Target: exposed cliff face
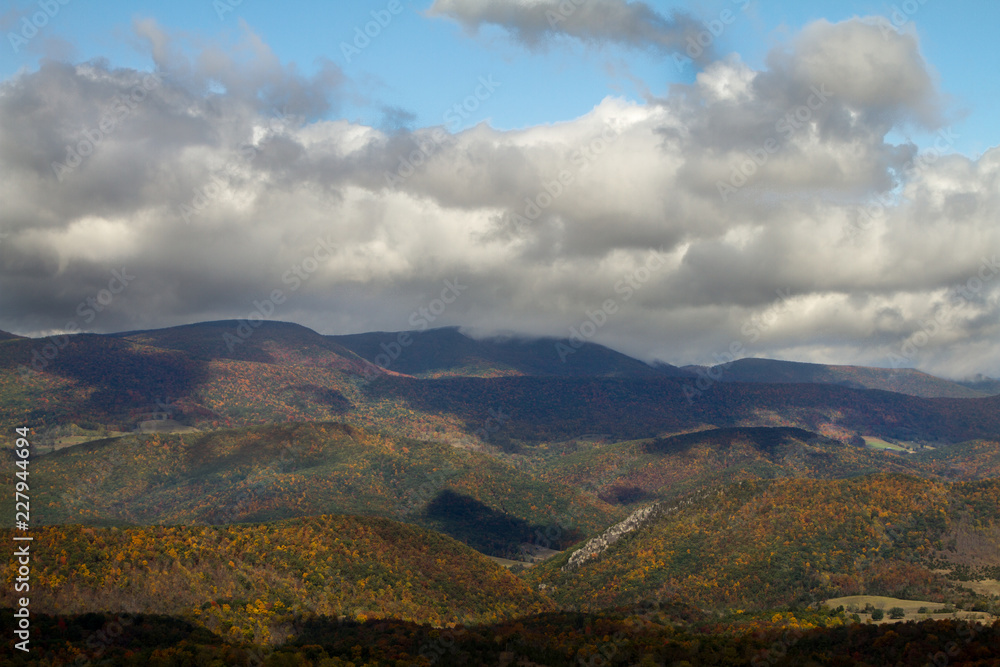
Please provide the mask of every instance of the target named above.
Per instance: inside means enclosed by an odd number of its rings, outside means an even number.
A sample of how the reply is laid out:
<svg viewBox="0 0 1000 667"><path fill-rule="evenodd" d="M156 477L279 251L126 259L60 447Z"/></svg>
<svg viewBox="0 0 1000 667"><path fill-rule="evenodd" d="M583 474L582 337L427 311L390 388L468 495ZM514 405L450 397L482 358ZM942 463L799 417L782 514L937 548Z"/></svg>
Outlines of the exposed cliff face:
<svg viewBox="0 0 1000 667"><path fill-rule="evenodd" d="M563 571L575 569L591 558L596 557L625 535L638 529L653 519L670 515L689 505L709 495L708 491L703 490L693 494L669 507L664 507L662 503L656 503L636 511L620 522L612 526L600 535L587 541L583 546L572 554L566 564L561 568ZM722 496L723 491L719 490L715 492Z"/></svg>
<svg viewBox="0 0 1000 667"><path fill-rule="evenodd" d="M563 570L574 569L587 560L600 554L624 535L635 530L646 523L653 516L662 513L659 503L637 510L622 521L614 525L600 535L587 541L581 548L572 554Z"/></svg>

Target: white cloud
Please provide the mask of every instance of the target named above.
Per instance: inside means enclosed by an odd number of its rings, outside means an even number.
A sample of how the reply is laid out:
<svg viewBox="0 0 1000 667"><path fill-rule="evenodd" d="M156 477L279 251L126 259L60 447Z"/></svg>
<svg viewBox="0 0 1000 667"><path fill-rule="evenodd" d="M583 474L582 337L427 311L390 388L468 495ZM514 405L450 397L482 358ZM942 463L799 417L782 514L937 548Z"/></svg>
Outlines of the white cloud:
<svg viewBox="0 0 1000 667"><path fill-rule="evenodd" d="M140 24L164 77L161 85L61 183L51 169L116 96L126 94L143 74L94 64L75 67L51 62L0 86L0 232L9 234L0 247L0 328L24 332L59 329L80 301L107 284L109 270L126 264L138 277L94 327L103 331L247 315L253 300L289 286L283 276L327 238L337 250L275 314L331 333L408 328L408 314L440 290L441 280L457 278L468 287L437 324L562 336L610 298L620 307L594 339L641 357L700 363L741 340L748 352L827 362L882 363L939 311L948 326L921 345L912 362L937 372L1000 372L997 321L1000 274L983 283L962 308L955 308L953 287L976 276L983 258L1000 253L1000 148L974 160L950 154L905 173L898 204L854 236L858 207L894 185L916 149L887 143L887 132L906 123L940 126L939 95L913 37L881 34L862 20L809 25L787 48L775 49L760 72L732 58L707 65L694 83L641 105L609 96L582 117L516 131L498 131L485 123L453 135L436 128L388 133L342 120L310 120L335 108L340 82L334 71L308 80L278 62L259 39L247 34L242 60L215 50L190 59L155 24ZM385 178L421 145L434 149L391 188ZM632 291L620 289L661 248L665 261ZM215 178L221 183L185 224L181 211ZM490 3L438 2L439 11L492 10ZM742 167L751 173L724 200L718 187ZM743 326L764 314L775 320L751 342ZM777 290L794 295L779 311ZM275 123L275 106L288 109L288 118ZM210 81L221 82L225 93L211 92Z"/></svg>

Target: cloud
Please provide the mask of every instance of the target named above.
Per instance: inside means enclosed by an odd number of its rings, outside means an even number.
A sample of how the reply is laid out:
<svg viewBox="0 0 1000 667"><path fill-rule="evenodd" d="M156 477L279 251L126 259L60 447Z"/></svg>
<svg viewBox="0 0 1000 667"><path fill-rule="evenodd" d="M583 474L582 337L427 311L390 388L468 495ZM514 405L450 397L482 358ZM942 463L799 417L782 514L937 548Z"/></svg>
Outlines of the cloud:
<svg viewBox="0 0 1000 667"><path fill-rule="evenodd" d="M688 44L687 40L704 29L688 14L676 11L669 17L663 16L644 2L627 2L621 0L436 0L427 12L432 16L444 16L457 20L467 31L476 32L484 25L496 25L508 31L513 38L531 48L539 48L556 36L568 36L591 44L616 43L636 48L651 48L664 53L684 50Z"/></svg>
<svg viewBox="0 0 1000 667"><path fill-rule="evenodd" d="M250 33L233 53L184 45L149 22L137 24L157 64L157 82L61 181L53 167L82 146L107 113L148 82L149 73L91 63L72 65L51 62L0 84L0 234L0 329L35 334L65 329L71 321L85 330L112 331L247 316L277 289L285 297L271 315L333 333L411 328L411 314L438 298L448 279L467 287L430 325L463 325L481 334L499 331L562 336L585 321L601 320L594 339L645 359L704 363L740 342L745 353L813 361L886 364L906 346L908 363L947 375L1000 372L999 276L983 270L1000 252L1000 148L974 159L950 154L946 126L934 153L888 141L889 131L911 122L932 129L942 124L941 97L912 37L874 33L866 20L812 24L755 70L734 57L708 64L691 84L674 86L666 97L636 103L609 96L580 118L508 132L482 124L454 134L441 127L406 129L407 112L387 108L384 130L333 118L343 81L335 68L310 78L278 60ZM94 319L82 319L80 304L99 295L122 269L136 277Z"/></svg>

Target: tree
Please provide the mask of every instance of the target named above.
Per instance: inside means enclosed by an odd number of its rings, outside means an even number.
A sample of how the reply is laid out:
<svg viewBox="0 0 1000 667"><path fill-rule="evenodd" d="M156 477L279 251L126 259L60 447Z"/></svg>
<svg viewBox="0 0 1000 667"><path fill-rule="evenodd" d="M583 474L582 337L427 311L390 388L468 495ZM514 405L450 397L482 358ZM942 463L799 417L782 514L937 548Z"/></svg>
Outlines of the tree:
<svg viewBox="0 0 1000 667"><path fill-rule="evenodd" d="M884 612L882 608L877 608L871 611L871 616L872 620L877 621L881 621L884 617Z"/></svg>

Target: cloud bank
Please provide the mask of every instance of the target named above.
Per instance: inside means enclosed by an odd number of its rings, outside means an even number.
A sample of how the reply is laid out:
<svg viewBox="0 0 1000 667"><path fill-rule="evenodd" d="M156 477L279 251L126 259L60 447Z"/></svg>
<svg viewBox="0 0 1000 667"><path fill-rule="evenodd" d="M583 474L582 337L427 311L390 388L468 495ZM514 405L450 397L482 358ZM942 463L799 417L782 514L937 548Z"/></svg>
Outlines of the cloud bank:
<svg viewBox="0 0 1000 667"><path fill-rule="evenodd" d="M609 96L580 118L511 132L482 124L455 134L442 127L378 129L334 119L345 78L333 64L308 79L278 59L247 27L237 50L190 49L149 21L135 24L158 65L153 73L114 68L102 61L75 65L52 61L0 84L0 329L34 335L66 330L114 331L247 316L280 290L270 318L299 322L325 333L404 329L452 283L462 285L455 299L426 322L431 326L459 324L476 331L564 336L587 321L594 340L639 357L681 363L712 363L739 342L745 354L821 362L916 366L945 376L1000 372L1000 226L1000 149L973 159L949 153L951 135L937 88L913 36L884 33L863 19L816 23L770 54L760 72L732 57L707 64L692 83L640 104ZM598 29L582 5L572 31L581 38L654 41L658 24L639 3L593 3L608 11L632 11ZM522 12L499 17L496 3L451 0L432 7L474 24L501 21L527 42L545 35L536 15L544 3L524 3ZM885 139L892 129L912 126L939 131L937 148L923 152Z"/></svg>

